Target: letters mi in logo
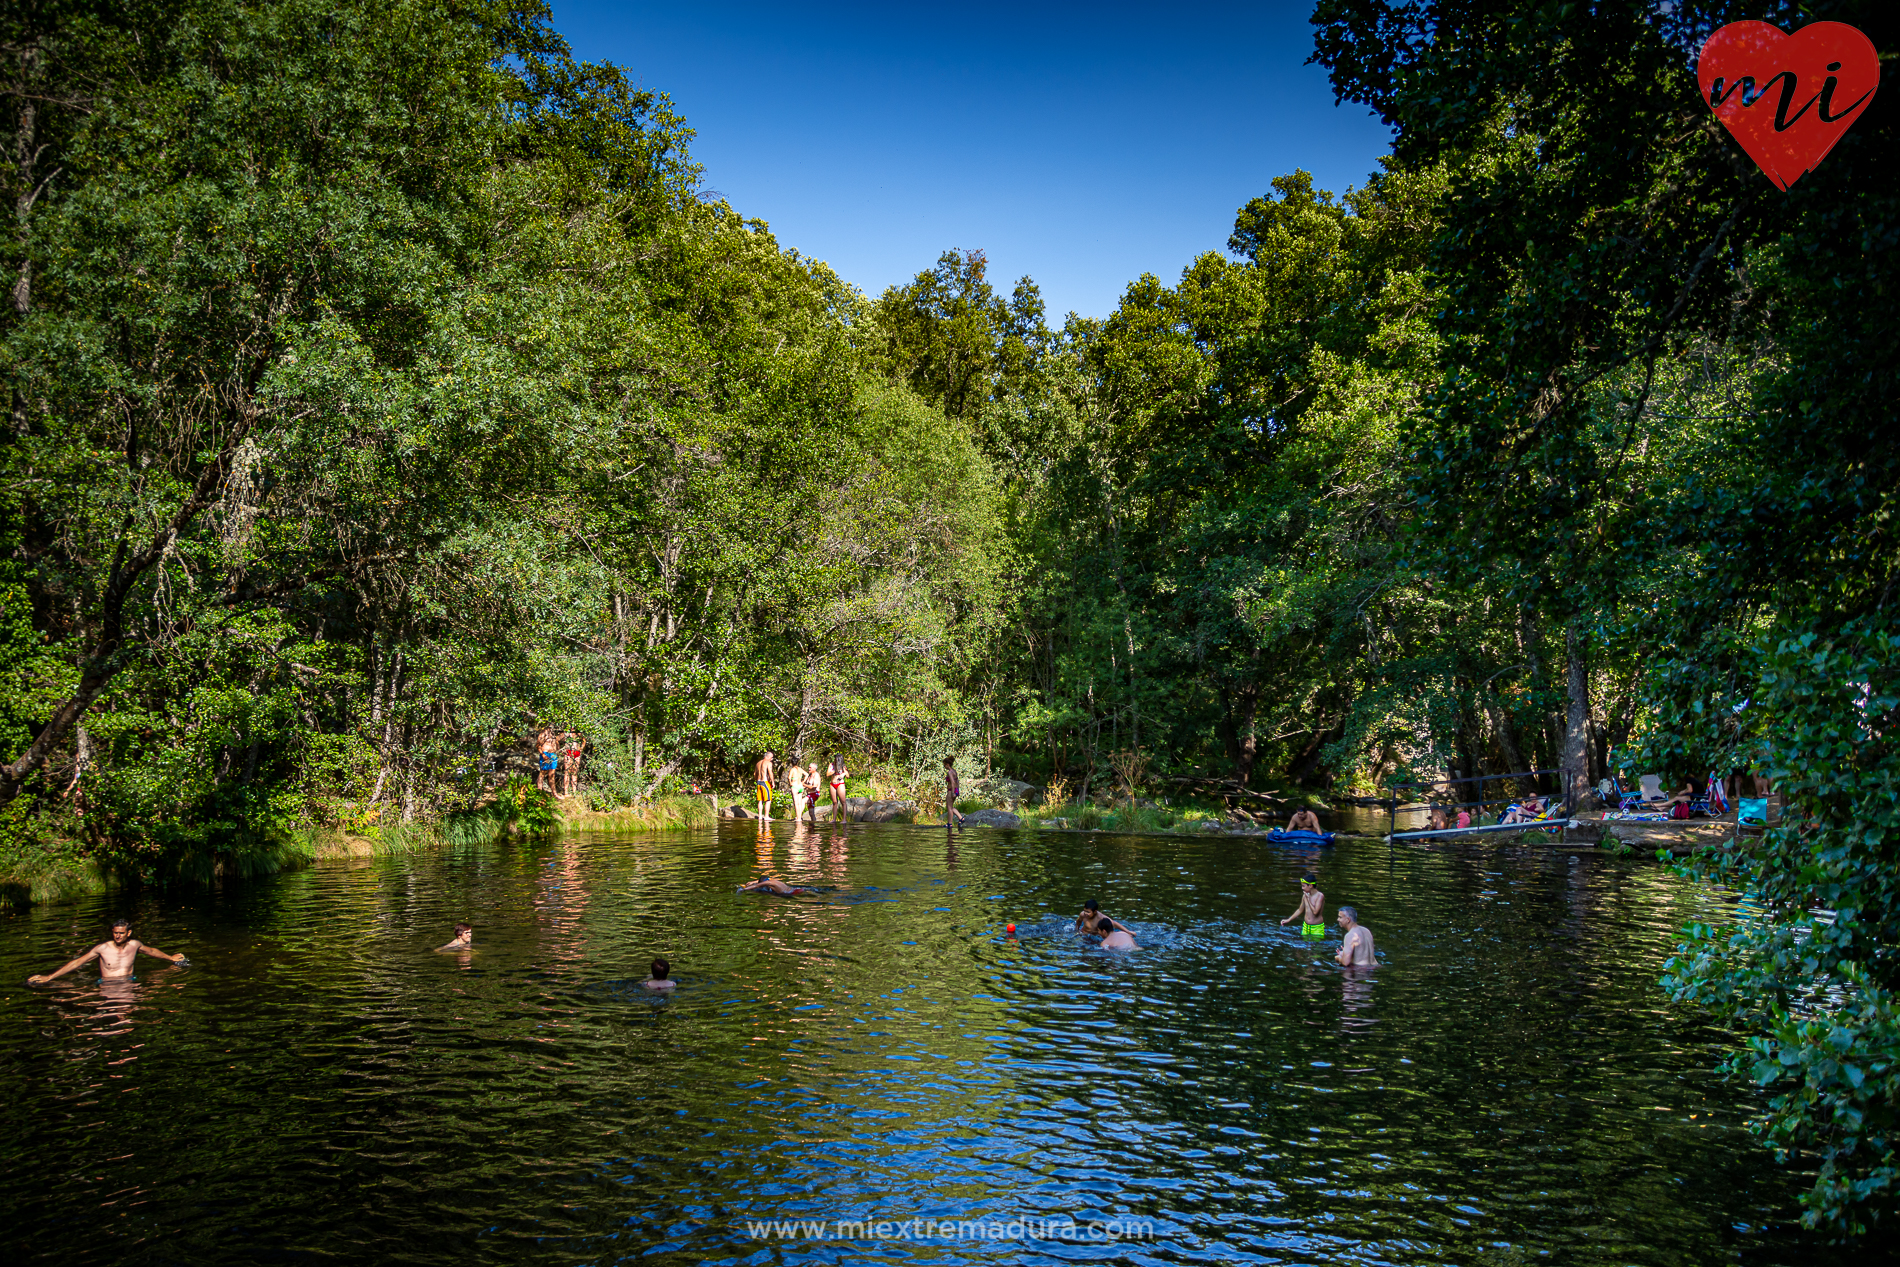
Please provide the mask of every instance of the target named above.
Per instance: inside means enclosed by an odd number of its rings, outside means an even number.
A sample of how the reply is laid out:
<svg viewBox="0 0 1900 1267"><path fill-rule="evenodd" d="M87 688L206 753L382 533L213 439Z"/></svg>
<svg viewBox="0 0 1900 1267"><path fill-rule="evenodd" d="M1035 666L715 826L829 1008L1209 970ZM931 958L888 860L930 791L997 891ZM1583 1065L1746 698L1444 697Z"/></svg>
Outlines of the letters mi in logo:
<svg viewBox="0 0 1900 1267"><path fill-rule="evenodd" d="M1785 191L1820 163L1873 98L1880 74L1877 54L1870 40L1855 27L1835 22L1817 22L1803 27L1791 35L1764 21L1741 21L1721 27L1702 46L1697 69L1702 92L1717 117L1777 186Z"/></svg>

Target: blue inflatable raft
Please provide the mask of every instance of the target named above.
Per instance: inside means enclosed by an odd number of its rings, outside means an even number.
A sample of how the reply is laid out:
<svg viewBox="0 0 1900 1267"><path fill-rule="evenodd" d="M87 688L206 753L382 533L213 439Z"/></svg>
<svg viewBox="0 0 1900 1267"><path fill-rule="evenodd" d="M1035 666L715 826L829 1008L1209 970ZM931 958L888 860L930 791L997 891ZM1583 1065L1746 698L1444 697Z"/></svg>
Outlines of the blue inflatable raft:
<svg viewBox="0 0 1900 1267"><path fill-rule="evenodd" d="M1267 838L1270 842L1280 844L1332 845L1336 834L1331 832L1318 833L1305 830L1291 831L1275 829L1267 834Z"/></svg>

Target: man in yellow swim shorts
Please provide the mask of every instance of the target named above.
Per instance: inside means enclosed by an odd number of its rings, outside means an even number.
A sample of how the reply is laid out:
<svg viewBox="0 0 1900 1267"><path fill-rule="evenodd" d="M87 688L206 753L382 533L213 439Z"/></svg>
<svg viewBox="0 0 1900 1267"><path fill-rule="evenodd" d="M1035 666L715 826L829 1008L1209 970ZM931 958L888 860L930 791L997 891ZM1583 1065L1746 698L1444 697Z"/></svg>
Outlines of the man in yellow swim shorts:
<svg viewBox="0 0 1900 1267"><path fill-rule="evenodd" d="M771 816L771 804L775 774L775 755L773 751L767 750L761 760L755 764L757 815L761 820L769 820Z"/></svg>

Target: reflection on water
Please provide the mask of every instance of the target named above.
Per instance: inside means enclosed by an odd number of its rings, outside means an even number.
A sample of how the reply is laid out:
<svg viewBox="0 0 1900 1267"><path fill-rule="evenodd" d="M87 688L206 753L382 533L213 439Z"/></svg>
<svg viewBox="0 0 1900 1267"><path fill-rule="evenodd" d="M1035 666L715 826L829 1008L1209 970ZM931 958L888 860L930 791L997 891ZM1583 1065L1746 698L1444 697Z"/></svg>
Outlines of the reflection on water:
<svg viewBox="0 0 1900 1267"><path fill-rule="evenodd" d="M1823 1261L1789 1224L1804 1177L1780 1172L1739 1127L1752 1102L1710 1073L1727 1040L1667 1008L1653 984L1677 926L1713 904L1658 868L1534 848L1420 849L1350 841L1324 851L1279 850L1258 840L962 833L899 826L738 826L711 832L510 846L310 869L183 901L149 895L131 904L140 930L197 965L125 982L0 987L0 1078L12 1105L0 1154L1 1243L17 1263L247 1263L270 1258L416 1262L1110 1261L1679 1264ZM104 900L0 923L0 982L68 959L122 908ZM1312 942L1279 925L1308 867L1376 933L1378 969L1338 967L1339 930ZM1073 914L1089 896L1133 929L1142 951L1105 952L1072 933ZM1026 1238L1045 1219L1152 1226L1152 1238L1118 1243ZM838 1220L949 1220L947 1233L837 1239ZM810 898L737 897L733 886L763 871L826 890ZM675 965L672 998L640 988L655 955ZM767 1220L824 1221L824 1239L747 1228ZM458 918L476 925L472 952L434 954Z"/></svg>

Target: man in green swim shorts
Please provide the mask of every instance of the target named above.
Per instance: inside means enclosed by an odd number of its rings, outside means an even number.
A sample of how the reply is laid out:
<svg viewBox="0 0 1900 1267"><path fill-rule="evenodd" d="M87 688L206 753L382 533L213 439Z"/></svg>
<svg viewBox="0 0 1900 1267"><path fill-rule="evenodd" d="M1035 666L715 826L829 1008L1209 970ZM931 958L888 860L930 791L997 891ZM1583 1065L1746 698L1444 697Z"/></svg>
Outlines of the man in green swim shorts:
<svg viewBox="0 0 1900 1267"><path fill-rule="evenodd" d="M1283 926L1299 918L1302 922L1302 934L1306 936L1323 937L1326 931L1323 915L1324 894L1317 888L1317 877L1310 873L1301 877L1301 891L1299 908L1280 922Z"/></svg>

